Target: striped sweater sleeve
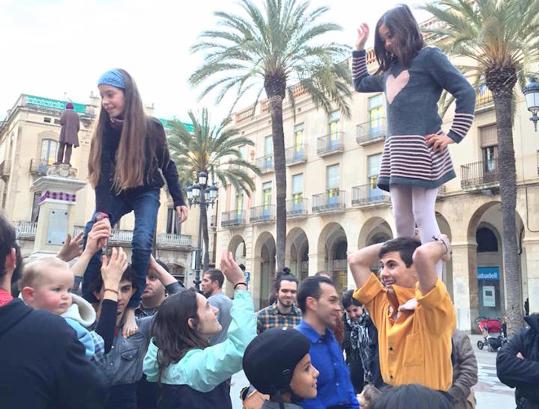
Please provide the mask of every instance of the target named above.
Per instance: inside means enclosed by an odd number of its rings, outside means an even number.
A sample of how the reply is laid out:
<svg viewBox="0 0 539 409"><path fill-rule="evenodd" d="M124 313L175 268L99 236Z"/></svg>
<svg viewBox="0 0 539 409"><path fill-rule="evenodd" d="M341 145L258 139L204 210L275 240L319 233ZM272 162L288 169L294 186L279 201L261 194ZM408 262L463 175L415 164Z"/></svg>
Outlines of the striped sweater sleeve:
<svg viewBox="0 0 539 409"><path fill-rule="evenodd" d="M367 67L367 55L365 50L360 51L353 51L352 58L352 76L355 90L359 92L384 92L383 81L383 75L369 75Z"/></svg>
<svg viewBox="0 0 539 409"><path fill-rule="evenodd" d="M432 47L429 56L428 63L430 72L435 81L444 89L448 91L455 99L456 103L455 114L451 128L447 135L458 143L466 136L473 122L475 109L475 101L476 95L475 91L469 82L453 64L449 60L445 54L438 48Z"/></svg>

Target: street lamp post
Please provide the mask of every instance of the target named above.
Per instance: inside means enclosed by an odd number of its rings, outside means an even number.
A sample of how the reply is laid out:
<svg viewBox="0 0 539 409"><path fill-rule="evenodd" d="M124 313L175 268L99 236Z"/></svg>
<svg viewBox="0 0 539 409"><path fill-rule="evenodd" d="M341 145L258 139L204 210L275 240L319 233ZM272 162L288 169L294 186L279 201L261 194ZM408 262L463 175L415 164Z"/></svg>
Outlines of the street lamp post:
<svg viewBox="0 0 539 409"><path fill-rule="evenodd" d="M536 77L532 76L529 81L523 89L523 93L525 96L528 110L532 113L532 117L530 119L534 124L534 128L537 133L537 123L539 120L538 114L539 110L539 84Z"/></svg>
<svg viewBox="0 0 539 409"><path fill-rule="evenodd" d="M202 237L203 233L202 216L205 213L207 218L206 210L208 205L213 205L217 197L218 190L215 184L208 185L208 172L200 171L197 176L198 182L186 188L189 206L195 205L199 205L200 209L199 217L198 242L194 255L195 259L194 267L195 273L195 278L194 283L197 290L200 291L202 260Z"/></svg>

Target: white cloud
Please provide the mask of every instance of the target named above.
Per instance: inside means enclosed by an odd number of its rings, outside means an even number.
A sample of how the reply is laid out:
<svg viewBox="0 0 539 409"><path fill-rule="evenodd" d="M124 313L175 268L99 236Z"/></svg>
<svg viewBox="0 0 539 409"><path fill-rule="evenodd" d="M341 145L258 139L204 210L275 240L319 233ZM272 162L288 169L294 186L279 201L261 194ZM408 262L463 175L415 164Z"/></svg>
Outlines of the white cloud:
<svg viewBox="0 0 539 409"><path fill-rule="evenodd" d="M187 79L201 61L200 55L191 56L190 49L200 32L216 27L213 12L223 10L231 12L238 9L234 0L197 0L192 3L168 0L99 0L95 1L73 0L0 0L0 54L3 60L0 75L0 119L22 92L46 97L62 99L65 95L77 102L87 102L91 91L96 92L95 82L101 73L112 67L122 67L129 71L136 80L145 103L155 103L155 113L162 117L186 117L186 111L200 106L197 99L198 91L190 88ZM331 9L326 18L343 26L343 32L337 34L333 40L353 44L355 29L360 22L367 21L372 27L383 12L400 1L392 0L367 1L363 0L311 0L314 6L329 5ZM226 106L213 107L213 97L203 101L218 118L228 111ZM423 2L419 1L403 1L411 5ZM415 13L424 19L425 13ZM247 100L239 105L247 105Z"/></svg>

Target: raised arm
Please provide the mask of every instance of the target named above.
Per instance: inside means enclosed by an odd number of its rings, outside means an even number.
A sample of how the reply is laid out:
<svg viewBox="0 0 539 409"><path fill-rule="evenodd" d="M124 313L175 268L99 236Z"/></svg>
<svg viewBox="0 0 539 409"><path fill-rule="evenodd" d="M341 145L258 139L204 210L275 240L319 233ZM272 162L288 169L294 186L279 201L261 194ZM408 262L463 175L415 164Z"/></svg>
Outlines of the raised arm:
<svg viewBox="0 0 539 409"><path fill-rule="evenodd" d="M169 295L171 295L181 291L182 287L178 282L175 277L171 274L164 268L160 265L152 255L150 259L149 269L153 270L159 280L163 285Z"/></svg>
<svg viewBox="0 0 539 409"><path fill-rule="evenodd" d="M118 297L119 285L122 276L127 267L127 257L122 248L113 248L110 257L104 256L101 270L101 274L103 279L103 298L101 304L100 314L95 331L103 338L105 346L105 354L109 352L113 344L116 321L116 317Z"/></svg>
<svg viewBox="0 0 539 409"><path fill-rule="evenodd" d="M446 235L441 235L439 239L435 241L426 243L416 249L413 256L413 262L416 268L418 276L420 290L423 295L427 294L435 287L437 279L438 279L435 266L437 262L441 260L448 261L450 256L450 245Z"/></svg>
<svg viewBox="0 0 539 409"><path fill-rule="evenodd" d="M348 255L348 262L357 287L360 288L367 282L371 274L371 266L379 260L379 253L384 243L378 243L355 251Z"/></svg>
<svg viewBox="0 0 539 409"><path fill-rule="evenodd" d="M357 92L380 92L384 91L383 82L383 75L369 75L367 67L367 55L365 49L365 44L369 35L369 26L363 22L357 30L357 36L355 44L355 48L352 55L352 74L354 87Z"/></svg>
<svg viewBox="0 0 539 409"><path fill-rule="evenodd" d="M92 256L102 247L102 242L110 237L111 233L111 228L107 218L95 223L88 235L86 246L79 258L71 268L72 271L76 277L82 277Z"/></svg>

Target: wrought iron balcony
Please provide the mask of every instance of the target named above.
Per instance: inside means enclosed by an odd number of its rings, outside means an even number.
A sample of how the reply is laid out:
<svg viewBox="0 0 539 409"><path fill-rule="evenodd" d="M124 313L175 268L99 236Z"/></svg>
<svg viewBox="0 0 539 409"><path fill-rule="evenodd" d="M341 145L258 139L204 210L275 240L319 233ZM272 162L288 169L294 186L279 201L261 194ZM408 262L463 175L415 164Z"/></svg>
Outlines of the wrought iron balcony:
<svg viewBox="0 0 539 409"><path fill-rule="evenodd" d="M487 189L499 186L499 181L498 164L497 160L494 160L485 162L481 161L461 165L461 186L463 190L470 190L468 191Z"/></svg>
<svg viewBox="0 0 539 409"><path fill-rule="evenodd" d="M246 224L245 211L241 210L232 210L234 211L223 212L221 216L221 227L232 227L241 226Z"/></svg>
<svg viewBox="0 0 539 409"><path fill-rule="evenodd" d="M308 202L306 198L297 199L287 200L286 204L287 216L289 218L294 218L305 217L308 213Z"/></svg>
<svg viewBox="0 0 539 409"><path fill-rule="evenodd" d="M390 197L388 193L382 190L377 187L374 187L370 184L366 184L364 185L356 186L352 188L352 205L361 207L365 206L384 205L390 205Z"/></svg>
<svg viewBox="0 0 539 409"><path fill-rule="evenodd" d="M357 132L356 139L357 143L361 146L365 146L376 142L384 140L387 134L386 123L386 118L378 118L374 120L357 125Z"/></svg>
<svg viewBox="0 0 539 409"><path fill-rule="evenodd" d="M260 170L262 173L266 173L271 172L274 170L274 164L273 155L266 155L264 156L256 159L256 165Z"/></svg>
<svg viewBox="0 0 539 409"><path fill-rule="evenodd" d="M266 223L275 220L275 205L264 205L262 206L258 206L250 208L250 223Z"/></svg>
<svg viewBox="0 0 539 409"><path fill-rule="evenodd" d="M476 93L476 106L475 108L477 112L478 111L484 110L493 106L494 102L493 96L492 92L485 87L484 89Z"/></svg>
<svg viewBox="0 0 539 409"><path fill-rule="evenodd" d="M289 166L307 162L307 148L306 144L301 146L294 146L287 148L285 153L286 159L286 164Z"/></svg>
<svg viewBox="0 0 539 409"><path fill-rule="evenodd" d="M345 207L345 191L337 189L330 189L325 192L313 196L313 204L312 209L313 213L320 213L331 212L344 211Z"/></svg>
<svg viewBox="0 0 539 409"><path fill-rule="evenodd" d="M344 148L344 142L343 144L344 136L344 132L336 132L329 135L323 136L318 138L317 143L317 152L319 156L323 157L332 154L336 153L343 152Z"/></svg>

